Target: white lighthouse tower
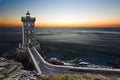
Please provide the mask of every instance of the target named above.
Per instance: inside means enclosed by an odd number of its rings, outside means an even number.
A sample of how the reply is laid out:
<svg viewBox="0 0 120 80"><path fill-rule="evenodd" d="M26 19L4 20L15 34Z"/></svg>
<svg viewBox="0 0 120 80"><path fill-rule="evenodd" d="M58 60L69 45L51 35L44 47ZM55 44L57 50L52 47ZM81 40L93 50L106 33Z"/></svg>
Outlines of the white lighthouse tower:
<svg viewBox="0 0 120 80"><path fill-rule="evenodd" d="M34 33L34 26L35 18L34 17L30 17L30 14L28 10L25 17L21 17L21 21L23 22L22 31L22 47L29 47L31 45L35 44Z"/></svg>

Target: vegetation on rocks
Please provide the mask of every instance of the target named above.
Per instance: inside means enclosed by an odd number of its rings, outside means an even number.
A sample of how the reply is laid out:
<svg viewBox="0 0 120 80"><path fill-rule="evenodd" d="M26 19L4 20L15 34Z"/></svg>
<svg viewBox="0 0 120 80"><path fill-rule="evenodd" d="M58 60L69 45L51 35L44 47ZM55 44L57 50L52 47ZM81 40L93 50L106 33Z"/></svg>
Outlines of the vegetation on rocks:
<svg viewBox="0 0 120 80"><path fill-rule="evenodd" d="M0 58L0 80L4 79L5 78L10 78L8 77L12 76L12 74L17 72L17 71L21 70L22 66L23 68L22 64L17 62L13 60L8 60L4 58Z"/></svg>
<svg viewBox="0 0 120 80"><path fill-rule="evenodd" d="M62 75L50 76L41 78L41 80L120 80L120 78L117 78L105 77L101 75L97 75L87 74L82 75L74 74L75 75L70 74L68 75Z"/></svg>
<svg viewBox="0 0 120 80"><path fill-rule="evenodd" d="M23 51L25 52L21 52L18 50L15 50L7 52L1 56L4 57L7 59L13 59L15 61L22 63L22 65L25 67L22 67L26 70L33 70L34 67L33 66L31 62L32 62L32 61L28 53L28 52Z"/></svg>

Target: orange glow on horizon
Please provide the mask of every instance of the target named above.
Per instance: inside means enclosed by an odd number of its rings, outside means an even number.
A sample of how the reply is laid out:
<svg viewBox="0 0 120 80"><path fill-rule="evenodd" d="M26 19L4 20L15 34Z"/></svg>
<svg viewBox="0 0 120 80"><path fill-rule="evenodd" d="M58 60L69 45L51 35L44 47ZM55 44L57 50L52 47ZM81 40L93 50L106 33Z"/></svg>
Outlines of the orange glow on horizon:
<svg viewBox="0 0 120 80"><path fill-rule="evenodd" d="M110 23L98 22L88 22L84 23L76 23L62 24L56 24L52 23L51 24L49 23L44 24L46 23L36 23L36 27L120 27L120 23L116 23L108 22Z"/></svg>
<svg viewBox="0 0 120 80"><path fill-rule="evenodd" d="M16 21L5 21L7 22L3 21L0 21L0 27L15 27L22 26L22 23L20 23Z"/></svg>
<svg viewBox="0 0 120 80"><path fill-rule="evenodd" d="M120 27L120 22L119 21L115 22L89 22L75 23L53 23L39 22L36 21L35 23L35 27L43 27L47 28L58 27ZM18 27L22 26L22 22L18 21L20 22L16 21L5 21L7 22L0 20L0 27L5 27L3 26L8 27Z"/></svg>

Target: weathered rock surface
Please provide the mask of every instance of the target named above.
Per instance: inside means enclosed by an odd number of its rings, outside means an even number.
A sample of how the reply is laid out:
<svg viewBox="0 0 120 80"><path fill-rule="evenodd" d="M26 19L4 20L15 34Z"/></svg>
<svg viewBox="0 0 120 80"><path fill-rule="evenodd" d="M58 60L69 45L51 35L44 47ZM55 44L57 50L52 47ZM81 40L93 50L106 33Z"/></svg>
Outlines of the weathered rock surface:
<svg viewBox="0 0 120 80"><path fill-rule="evenodd" d="M7 52L1 56L4 57L8 59L12 59L21 63L23 64L21 65L25 66L23 68L27 70L33 70L34 66L32 66L32 61L27 51L23 50L25 51L22 51L18 49L14 50Z"/></svg>
<svg viewBox="0 0 120 80"><path fill-rule="evenodd" d="M37 80L39 77L36 73L35 71L31 71L23 70L23 68L22 64L18 62L13 60L9 60L4 58L0 58L0 80L27 80L32 79L33 80Z"/></svg>
<svg viewBox="0 0 120 80"><path fill-rule="evenodd" d="M17 62L13 60L8 60L4 58L0 58L0 79L3 79L9 77L11 74L21 70L22 66L23 68L22 64Z"/></svg>

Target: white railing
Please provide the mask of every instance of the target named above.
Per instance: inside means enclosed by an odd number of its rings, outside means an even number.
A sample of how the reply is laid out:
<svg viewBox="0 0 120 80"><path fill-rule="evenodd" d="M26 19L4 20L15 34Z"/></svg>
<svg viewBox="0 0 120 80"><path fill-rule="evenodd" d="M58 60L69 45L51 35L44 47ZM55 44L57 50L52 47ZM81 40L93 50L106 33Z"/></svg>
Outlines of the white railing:
<svg viewBox="0 0 120 80"><path fill-rule="evenodd" d="M104 71L109 72L119 72L120 74L120 69L116 69L102 68L93 68L79 67L67 66L55 65L51 64L44 60L44 59L36 49L37 48L33 47L34 50L39 57L42 62L46 65L53 68L58 69L64 69L68 70L66 69L78 70L82 70L93 71L97 71L95 72L99 71L103 71L106 72Z"/></svg>
<svg viewBox="0 0 120 80"><path fill-rule="evenodd" d="M28 51L33 61L35 67L38 72L38 74L42 74L42 73L34 57L29 47L28 46Z"/></svg>

